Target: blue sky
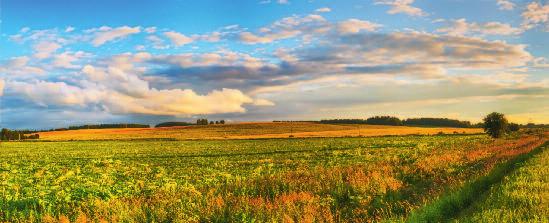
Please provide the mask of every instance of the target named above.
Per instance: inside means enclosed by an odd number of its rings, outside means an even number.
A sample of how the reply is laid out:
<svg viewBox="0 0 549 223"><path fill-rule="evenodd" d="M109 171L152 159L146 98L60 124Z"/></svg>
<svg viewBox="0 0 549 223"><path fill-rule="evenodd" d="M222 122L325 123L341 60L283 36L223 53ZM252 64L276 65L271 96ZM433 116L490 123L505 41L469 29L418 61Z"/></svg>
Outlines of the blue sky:
<svg viewBox="0 0 549 223"><path fill-rule="evenodd" d="M0 126L15 128L47 128L78 124L114 122L140 122L153 124L169 120L191 120L199 117L222 118L233 121L287 119L364 118L373 115L393 115L401 117L446 117L476 121L490 111L504 112L515 122L549 122L549 43L549 3L545 1L525 0L437 0L358 0L336 1L323 0L175 1L131 1L127 0L59 1L3 0L1 4L0 67Z"/></svg>

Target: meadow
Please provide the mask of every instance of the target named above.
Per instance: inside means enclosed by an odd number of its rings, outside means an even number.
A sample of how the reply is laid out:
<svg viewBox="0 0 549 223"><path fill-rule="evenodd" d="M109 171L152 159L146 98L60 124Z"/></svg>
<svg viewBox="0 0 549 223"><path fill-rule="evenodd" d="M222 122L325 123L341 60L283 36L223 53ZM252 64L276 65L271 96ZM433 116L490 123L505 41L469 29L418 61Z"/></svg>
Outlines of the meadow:
<svg viewBox="0 0 549 223"><path fill-rule="evenodd" d="M473 128L460 128L438 127L429 128L421 127L370 125L321 124L310 122L283 122L275 123L271 122L259 123L255 122L253 123L239 123L220 125L194 126L180 127L150 128L108 129L92 129L61 131L43 132L39 133L42 140L60 141L73 140L119 140L142 139L168 139L172 140L205 139L254 139L287 138L291 136L298 138L323 137L345 137L398 135L425 134L437 134L441 132L446 134L463 133L470 134L477 133L481 133L483 129Z"/></svg>
<svg viewBox="0 0 549 223"><path fill-rule="evenodd" d="M282 139L190 140L182 141L160 140L25 142L5 142L1 144L0 159L0 221L19 222L362 222L403 220L413 211L435 200L450 188L460 188L464 183L487 173L496 166L522 154L528 153L543 143L547 138L527 135L495 140L483 135L396 136L335 138L287 138Z"/></svg>

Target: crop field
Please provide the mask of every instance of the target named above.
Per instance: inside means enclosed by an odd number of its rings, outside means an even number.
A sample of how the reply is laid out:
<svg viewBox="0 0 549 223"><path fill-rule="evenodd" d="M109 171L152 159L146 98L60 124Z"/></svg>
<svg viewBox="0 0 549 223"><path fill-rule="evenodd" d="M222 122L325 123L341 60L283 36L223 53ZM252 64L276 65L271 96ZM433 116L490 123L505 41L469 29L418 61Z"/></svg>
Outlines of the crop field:
<svg viewBox="0 0 549 223"><path fill-rule="evenodd" d="M505 178L501 184L492 188L488 195L472 206L457 222L549 222L549 152L547 144L541 154L538 154L509 176Z"/></svg>
<svg viewBox="0 0 549 223"><path fill-rule="evenodd" d="M394 126L370 125L346 125L324 124L300 122L290 123L274 123L246 123L219 125L197 126L182 127L122 129L93 129L47 132L40 133L40 138L44 140L60 141L71 140L83 140L136 139L175 139L179 140L190 139L246 139L269 138L287 138L291 135L298 138L319 137L336 137L361 136L407 135L414 134L436 134L440 132L447 134L459 133L462 134L481 133L483 129L469 128L437 128Z"/></svg>
<svg viewBox="0 0 549 223"><path fill-rule="evenodd" d="M410 212L436 199L449 188L459 187L470 180L487 173L497 165L518 155L527 153L545 142L546 138L526 135L514 138L493 140L484 135L438 135L434 136L401 136L338 138L300 138L237 140L202 140L180 141L158 140L34 142L9 142L0 144L0 221L19 222L353 222L393 220L404 220Z"/></svg>

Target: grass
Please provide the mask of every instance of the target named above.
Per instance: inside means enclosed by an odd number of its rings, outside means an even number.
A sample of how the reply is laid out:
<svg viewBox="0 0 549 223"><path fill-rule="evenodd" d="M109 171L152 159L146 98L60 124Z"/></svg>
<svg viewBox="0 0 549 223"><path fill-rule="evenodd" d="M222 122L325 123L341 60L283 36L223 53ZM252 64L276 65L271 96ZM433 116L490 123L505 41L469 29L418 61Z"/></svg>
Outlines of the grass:
<svg viewBox="0 0 549 223"><path fill-rule="evenodd" d="M298 122L294 123L246 123L219 125L199 126L160 128L124 129L98 129L45 132L39 133L42 140L64 141L71 140L106 140L139 139L174 139L178 140L195 139L243 139L278 138L288 138L292 135L297 138L320 137L330 137L369 136L424 134L435 134L442 132L447 134L460 133L481 133L482 129L456 128L428 128L396 126L364 125L342 125L311 123Z"/></svg>
<svg viewBox="0 0 549 223"><path fill-rule="evenodd" d="M232 140L161 141L82 141L60 142L10 142L1 144L0 157L0 221L15 222L57 222L62 221L97 222L349 222L379 221L405 217L412 211L433 200L449 187L458 187L469 180L488 172L496 165L530 151L545 140L528 136L512 139L492 140L483 135L445 135L441 136L402 136L355 138L315 138Z"/></svg>
<svg viewBox="0 0 549 223"><path fill-rule="evenodd" d="M491 188L487 196L477 202L457 219L458 222L549 222L549 150L547 150L548 145L546 144L541 153L535 155L511 175L505 177L501 184Z"/></svg>
<svg viewBox="0 0 549 223"><path fill-rule="evenodd" d="M497 166L489 173L460 187L459 189L441 197L434 202L412 213L407 221L410 222L445 222L456 217L476 201L480 195L490 190L492 186L500 182L512 171L519 165L540 152L548 145L546 143L537 149L527 153L520 153L508 161ZM524 208L524 206L518 206L514 207L507 207L511 210L518 208ZM505 197L502 202L508 202ZM510 222L508 221L494 221L497 222ZM484 205L482 208L486 208ZM489 216L489 218L494 216Z"/></svg>

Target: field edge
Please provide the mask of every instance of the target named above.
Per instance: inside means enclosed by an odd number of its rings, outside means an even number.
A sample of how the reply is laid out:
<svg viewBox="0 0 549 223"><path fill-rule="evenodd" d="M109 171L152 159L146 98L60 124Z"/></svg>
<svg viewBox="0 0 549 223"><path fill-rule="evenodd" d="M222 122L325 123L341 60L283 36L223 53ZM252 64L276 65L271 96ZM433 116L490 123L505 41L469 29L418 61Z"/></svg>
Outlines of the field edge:
<svg viewBox="0 0 549 223"><path fill-rule="evenodd" d="M510 174L521 166L520 164L524 163L536 155L544 151L549 144L549 142L546 141L528 153L521 154L504 163L497 166L491 171L487 175L481 176L474 180L467 183L459 189L448 192L432 202L412 212L404 222L447 222L453 220L477 201L476 197L483 197L495 185L502 182L505 176Z"/></svg>

